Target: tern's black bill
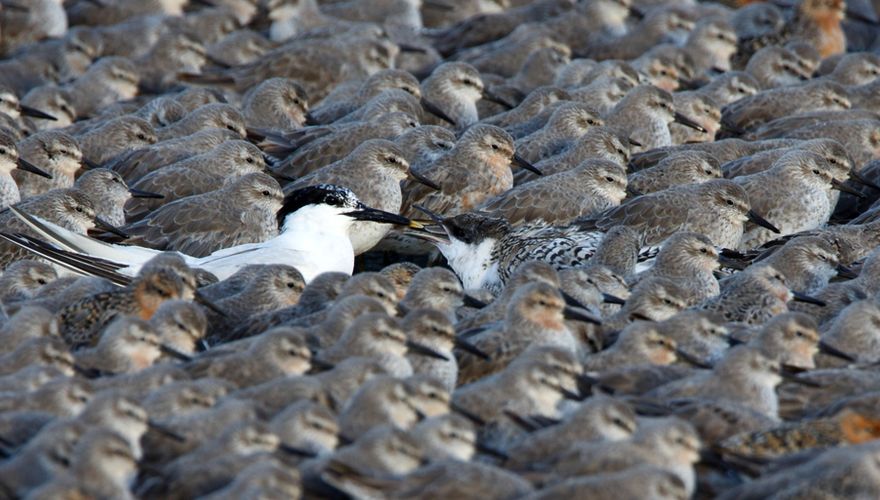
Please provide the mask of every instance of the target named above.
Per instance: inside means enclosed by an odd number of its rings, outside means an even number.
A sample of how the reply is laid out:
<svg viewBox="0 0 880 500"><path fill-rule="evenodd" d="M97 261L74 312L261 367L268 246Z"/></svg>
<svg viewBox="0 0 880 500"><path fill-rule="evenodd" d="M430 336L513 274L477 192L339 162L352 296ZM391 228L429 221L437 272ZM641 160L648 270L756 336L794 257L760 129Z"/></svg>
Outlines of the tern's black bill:
<svg viewBox="0 0 880 500"><path fill-rule="evenodd" d="M367 221L385 223L406 226L415 229L423 229L423 225L400 215L368 207L365 207L358 210L344 213L344 215L351 217L356 220L361 221Z"/></svg>
<svg viewBox="0 0 880 500"><path fill-rule="evenodd" d="M27 161L22 158L18 158L17 168L23 171L38 175L48 179L53 179L53 175L43 170L31 163Z"/></svg>
<svg viewBox="0 0 880 500"><path fill-rule="evenodd" d="M57 117L50 114L34 108L24 105L19 105L19 107L21 114L32 117L37 118L53 121L58 121Z"/></svg>
<svg viewBox="0 0 880 500"><path fill-rule="evenodd" d="M800 292L792 291L793 301L802 302L824 307L828 304L821 300L802 293Z"/></svg>
<svg viewBox="0 0 880 500"><path fill-rule="evenodd" d="M456 122L450 117L441 109L437 106L423 97L422 97L420 101L421 106L428 112L433 115L441 119L454 126L457 126Z"/></svg>
<svg viewBox="0 0 880 500"><path fill-rule="evenodd" d="M519 155L515 153L512 159L513 164L521 168L523 168L538 175L543 175L543 172L533 165L528 161Z"/></svg>
<svg viewBox="0 0 880 500"><path fill-rule="evenodd" d="M130 188L129 191L133 198L140 198L159 199L163 199L166 197L161 194Z"/></svg>
<svg viewBox="0 0 880 500"><path fill-rule="evenodd" d="M819 351L823 353L849 362L854 362L858 360L851 355L840 350L828 344L821 340L818 344Z"/></svg>
<svg viewBox="0 0 880 500"><path fill-rule="evenodd" d="M857 190L836 179L831 180L832 188L845 193L851 194L859 198L867 198L864 194Z"/></svg>
<svg viewBox="0 0 880 500"><path fill-rule="evenodd" d="M95 228L115 235L125 239L129 238L129 235L120 229L110 224L106 221L99 217L95 217L94 222Z"/></svg>
<svg viewBox="0 0 880 500"><path fill-rule="evenodd" d="M434 182L415 170L410 169L409 174L416 181L437 191L441 190L441 186Z"/></svg>
<svg viewBox="0 0 880 500"><path fill-rule="evenodd" d="M678 112L674 112L674 121L680 124L698 131L703 133L707 132L705 128L698 123L684 115Z"/></svg>
<svg viewBox="0 0 880 500"><path fill-rule="evenodd" d="M775 233L779 234L780 230L753 210L749 210L747 213L748 220L759 226L763 227Z"/></svg>
<svg viewBox="0 0 880 500"><path fill-rule="evenodd" d="M460 338L456 338L454 344L458 348L462 350L480 358L484 360L490 360L490 355L486 353L467 341Z"/></svg>
<svg viewBox="0 0 880 500"><path fill-rule="evenodd" d="M443 354L436 351L430 348L415 342L407 341L406 345L410 352L416 354L434 358L446 361L449 361L449 358Z"/></svg>

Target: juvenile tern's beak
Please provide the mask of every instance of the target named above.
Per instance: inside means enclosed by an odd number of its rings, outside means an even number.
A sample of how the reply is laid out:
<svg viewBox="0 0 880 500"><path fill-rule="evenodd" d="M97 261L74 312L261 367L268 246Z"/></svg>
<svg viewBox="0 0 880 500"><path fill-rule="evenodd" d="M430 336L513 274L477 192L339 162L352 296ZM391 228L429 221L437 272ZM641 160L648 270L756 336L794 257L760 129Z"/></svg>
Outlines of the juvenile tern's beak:
<svg viewBox="0 0 880 500"><path fill-rule="evenodd" d="M57 117L50 114L34 108L24 105L19 104L19 109L22 115L30 116L36 118L44 119L52 121L58 121Z"/></svg>
<svg viewBox="0 0 880 500"><path fill-rule="evenodd" d="M698 123L684 115L678 112L674 112L674 121L688 127L703 133L707 130Z"/></svg>
<svg viewBox="0 0 880 500"><path fill-rule="evenodd" d="M19 158L17 164L17 168L23 171L35 174L49 179L53 179L53 175L41 169L33 164L22 158Z"/></svg>
<svg viewBox="0 0 880 500"><path fill-rule="evenodd" d="M780 230L753 210L749 210L747 213L748 220L775 233L779 234Z"/></svg>
<svg viewBox="0 0 880 500"><path fill-rule="evenodd" d="M514 153L512 160L513 164L520 167L532 172L538 175L543 175L543 172L537 168L525 159L518 154Z"/></svg>

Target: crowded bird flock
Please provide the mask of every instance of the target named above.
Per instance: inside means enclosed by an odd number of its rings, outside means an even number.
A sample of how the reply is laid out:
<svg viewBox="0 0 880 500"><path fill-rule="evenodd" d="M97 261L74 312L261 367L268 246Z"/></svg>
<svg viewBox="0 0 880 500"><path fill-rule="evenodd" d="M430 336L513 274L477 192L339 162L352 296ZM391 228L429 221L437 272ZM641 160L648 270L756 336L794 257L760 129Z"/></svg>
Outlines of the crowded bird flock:
<svg viewBox="0 0 880 500"><path fill-rule="evenodd" d="M880 498L880 221L880 18L871 1L506 0L0 0L0 461L0 499L97 499L469 498L492 499Z"/></svg>

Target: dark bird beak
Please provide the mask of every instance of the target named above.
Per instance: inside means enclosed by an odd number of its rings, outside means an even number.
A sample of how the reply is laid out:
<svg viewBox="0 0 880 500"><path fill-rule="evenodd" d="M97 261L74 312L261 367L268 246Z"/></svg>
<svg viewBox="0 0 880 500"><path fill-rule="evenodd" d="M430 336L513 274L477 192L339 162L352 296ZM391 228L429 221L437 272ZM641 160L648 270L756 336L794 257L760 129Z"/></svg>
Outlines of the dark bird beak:
<svg viewBox="0 0 880 500"><path fill-rule="evenodd" d="M697 368L706 369L713 369L712 365L706 363L701 360L693 355L679 348L675 350L677 357L682 361L691 365Z"/></svg>
<svg viewBox="0 0 880 500"><path fill-rule="evenodd" d="M847 267L843 265L838 265L836 269L837 271L837 276L848 279L854 279L858 277L858 273Z"/></svg>
<svg viewBox="0 0 880 500"><path fill-rule="evenodd" d="M133 198L139 198L160 199L164 199L165 197L164 195L141 190L133 188L130 188L129 191Z"/></svg>
<svg viewBox="0 0 880 500"><path fill-rule="evenodd" d="M440 108L423 97L420 99L420 103L424 110L433 115L441 119L454 126L457 126L456 122L450 117Z"/></svg>
<svg viewBox="0 0 880 500"><path fill-rule="evenodd" d="M203 295L199 290L195 290L194 295L194 301L204 306L213 312L223 317L228 317L228 314L210 300Z"/></svg>
<svg viewBox="0 0 880 500"><path fill-rule="evenodd" d="M748 220L759 226L763 227L775 233L779 234L780 230L753 210L749 210L747 213Z"/></svg>
<svg viewBox="0 0 880 500"><path fill-rule="evenodd" d="M287 182L292 182L298 179L283 174L275 171L268 167L264 169L264 172L272 177L277 180Z"/></svg>
<svg viewBox="0 0 880 500"><path fill-rule="evenodd" d="M632 146L641 147L643 146L643 144L636 140L630 137L631 138L627 138L628 143Z"/></svg>
<svg viewBox="0 0 880 500"><path fill-rule="evenodd" d="M423 175L415 170L411 169L409 171L409 176L414 180L437 191L441 190L440 186Z"/></svg>
<svg viewBox="0 0 880 500"><path fill-rule="evenodd" d="M779 375L786 381L809 387L821 387L821 385L813 381L801 378L797 375L805 371L784 364L779 370Z"/></svg>
<svg viewBox="0 0 880 500"><path fill-rule="evenodd" d="M569 400L576 401L581 401L584 399L580 394L567 389L563 387L557 388L564 398Z"/></svg>
<svg viewBox="0 0 880 500"><path fill-rule="evenodd" d="M580 321L600 325L602 324L601 320L581 309L569 306L566 306L563 310L563 317L569 320Z"/></svg>
<svg viewBox="0 0 880 500"><path fill-rule="evenodd" d="M430 7L438 10L447 11L451 11L455 10L455 6L447 3L440 0L423 0L423 6Z"/></svg>
<svg viewBox="0 0 880 500"><path fill-rule="evenodd" d="M33 164L22 158L19 158L17 164L17 168L23 171L38 175L48 179L52 179L53 175L41 169Z"/></svg>
<svg viewBox="0 0 880 500"><path fill-rule="evenodd" d="M517 166L525 169L538 175L543 175L543 172L538 169L533 165L525 159L515 152L512 158L512 163Z"/></svg>
<svg viewBox="0 0 880 500"><path fill-rule="evenodd" d="M476 426L480 427L486 424L485 420L484 420L475 414L453 402L449 406L450 410L466 418L472 422Z"/></svg>
<svg viewBox="0 0 880 500"><path fill-rule="evenodd" d="M83 166L87 168L88 169L94 169L101 168L101 165L98 164L92 161L87 158L83 157L81 160Z"/></svg>
<svg viewBox="0 0 880 500"><path fill-rule="evenodd" d="M819 351L825 354L836 357L843 360L850 362L855 362L858 360L850 355L828 344L821 340L818 344Z"/></svg>
<svg viewBox="0 0 880 500"><path fill-rule="evenodd" d="M578 300L563 290L559 289L560 294L563 298L566 304L573 307L584 309L589 309Z"/></svg>
<svg viewBox="0 0 880 500"><path fill-rule="evenodd" d="M110 224L106 221L99 217L95 217L94 222L95 228L115 235L125 239L129 238L129 235L120 229Z"/></svg>
<svg viewBox="0 0 880 500"><path fill-rule="evenodd" d="M415 229L424 229L423 225L400 215L364 206L363 208L343 214L360 221L368 221L392 224L406 226Z"/></svg>
<svg viewBox="0 0 880 500"><path fill-rule="evenodd" d="M402 43L397 43L398 46L401 52L418 53L423 54L428 53L428 49L418 46Z"/></svg>
<svg viewBox="0 0 880 500"><path fill-rule="evenodd" d="M186 441L186 438L177 432L167 427L152 420L148 420L148 424L149 428L154 430L159 433L173 440L181 443Z"/></svg>
<svg viewBox="0 0 880 500"><path fill-rule="evenodd" d="M880 191L880 185L877 184L871 181L855 170L850 171L850 176L854 181L871 188Z"/></svg>
<svg viewBox="0 0 880 500"><path fill-rule="evenodd" d="M487 89L482 90L482 97L484 100L498 104L508 109L513 109L515 106L509 103L499 96Z"/></svg>
<svg viewBox="0 0 880 500"><path fill-rule="evenodd" d="M278 450L288 455L297 457L308 458L313 458L317 456L315 452L281 443L278 447Z"/></svg>
<svg viewBox="0 0 880 500"><path fill-rule="evenodd" d="M456 337L454 343L455 347L456 347L483 360L487 360L491 359L490 355L489 355L472 344L463 339L459 337Z"/></svg>
<svg viewBox="0 0 880 500"><path fill-rule="evenodd" d="M406 345L410 352L416 354L446 361L450 361L448 357L432 349L415 342L411 341L407 341Z"/></svg>
<svg viewBox="0 0 880 500"><path fill-rule="evenodd" d="M832 188L855 196L861 198L867 198L864 194L857 190L848 186L844 183L841 182L834 178L831 182Z"/></svg>
<svg viewBox="0 0 880 500"><path fill-rule="evenodd" d="M321 124L310 112L306 112L304 116L305 116L305 118L304 125L311 126L319 125Z"/></svg>
<svg viewBox="0 0 880 500"><path fill-rule="evenodd" d="M464 294L463 301L463 305L469 307L480 309L485 308L488 304L468 294Z"/></svg>
<svg viewBox="0 0 880 500"><path fill-rule="evenodd" d="M682 114L678 112L674 112L674 121L688 127L703 133L707 130L699 124L693 120Z"/></svg>
<svg viewBox="0 0 880 500"><path fill-rule="evenodd" d="M322 371L327 371L332 370L336 366L334 364L324 361L319 358L313 356L310 360L310 364L314 367Z"/></svg>
<svg viewBox="0 0 880 500"><path fill-rule="evenodd" d="M50 114L34 108L24 105L19 104L19 107L21 114L32 117L37 118L53 121L58 121L57 117Z"/></svg>
<svg viewBox="0 0 880 500"><path fill-rule="evenodd" d="M192 360L192 357L186 354L181 352L174 348L165 344L160 344L160 351L164 354L181 361L187 362Z"/></svg>
<svg viewBox="0 0 880 500"><path fill-rule="evenodd" d="M623 299L607 293L602 293L603 301L604 303L613 304L623 305L627 302Z"/></svg>
<svg viewBox="0 0 880 500"><path fill-rule="evenodd" d="M827 304L823 301L800 292L792 291L793 301L802 302L816 305L824 308Z"/></svg>
<svg viewBox="0 0 880 500"><path fill-rule="evenodd" d="M486 445L478 442L475 447L477 451L483 454L488 455L502 460L506 460L510 457L506 453Z"/></svg>

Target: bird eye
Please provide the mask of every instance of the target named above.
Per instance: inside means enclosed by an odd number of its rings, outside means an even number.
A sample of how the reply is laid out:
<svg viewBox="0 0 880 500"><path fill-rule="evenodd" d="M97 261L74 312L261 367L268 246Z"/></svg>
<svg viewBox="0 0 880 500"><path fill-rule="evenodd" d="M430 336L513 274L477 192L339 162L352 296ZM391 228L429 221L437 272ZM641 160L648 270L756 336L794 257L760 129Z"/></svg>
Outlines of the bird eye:
<svg viewBox="0 0 880 500"><path fill-rule="evenodd" d="M496 144L492 144L491 146L493 150L498 150L499 148L500 147Z"/></svg>
<svg viewBox="0 0 880 500"><path fill-rule="evenodd" d="M6 149L2 148L0 148L0 155L6 155L7 153Z"/></svg>
<svg viewBox="0 0 880 500"><path fill-rule="evenodd" d="M609 176L605 177L605 179L607 182L614 182L614 178Z"/></svg>
<svg viewBox="0 0 880 500"><path fill-rule="evenodd" d="M798 337L804 337L805 335L805 333L799 330L795 332L795 336Z"/></svg>
<svg viewBox="0 0 880 500"><path fill-rule="evenodd" d="M226 129L227 129L234 132L236 131L236 129L233 125L229 124L230 125L226 125Z"/></svg>
<svg viewBox="0 0 880 500"><path fill-rule="evenodd" d="M700 253L705 254L709 253L708 252L706 248L700 248Z"/></svg>
<svg viewBox="0 0 880 500"><path fill-rule="evenodd" d="M44 279L41 278L37 280L37 283L41 285L44 285L48 282Z"/></svg>
<svg viewBox="0 0 880 500"><path fill-rule="evenodd" d="M295 288L295 283L291 282L288 282L287 285L288 288L291 289Z"/></svg>
<svg viewBox="0 0 880 500"><path fill-rule="evenodd" d="M263 190L265 191L262 191L262 195L265 196L270 196L271 192L267 190Z"/></svg>
<svg viewBox="0 0 880 500"><path fill-rule="evenodd" d="M135 136L140 140L147 140L146 136L144 134L140 133Z"/></svg>
<svg viewBox="0 0 880 500"><path fill-rule="evenodd" d="M78 206L74 209L78 212L81 213L83 212L83 208L79 206Z"/></svg>
<svg viewBox="0 0 880 500"><path fill-rule="evenodd" d="M663 299L664 304L669 305L673 305L673 302L669 299Z"/></svg>
<svg viewBox="0 0 880 500"><path fill-rule="evenodd" d="M727 201L726 199L726 203L728 206L732 206L734 205L733 201L728 199Z"/></svg>
<svg viewBox="0 0 880 500"><path fill-rule="evenodd" d="M819 175L820 173L821 172L817 169L813 169L812 171L814 174Z"/></svg>
<svg viewBox="0 0 880 500"><path fill-rule="evenodd" d="M251 157L247 157L246 160L247 163L252 164L256 161Z"/></svg>

